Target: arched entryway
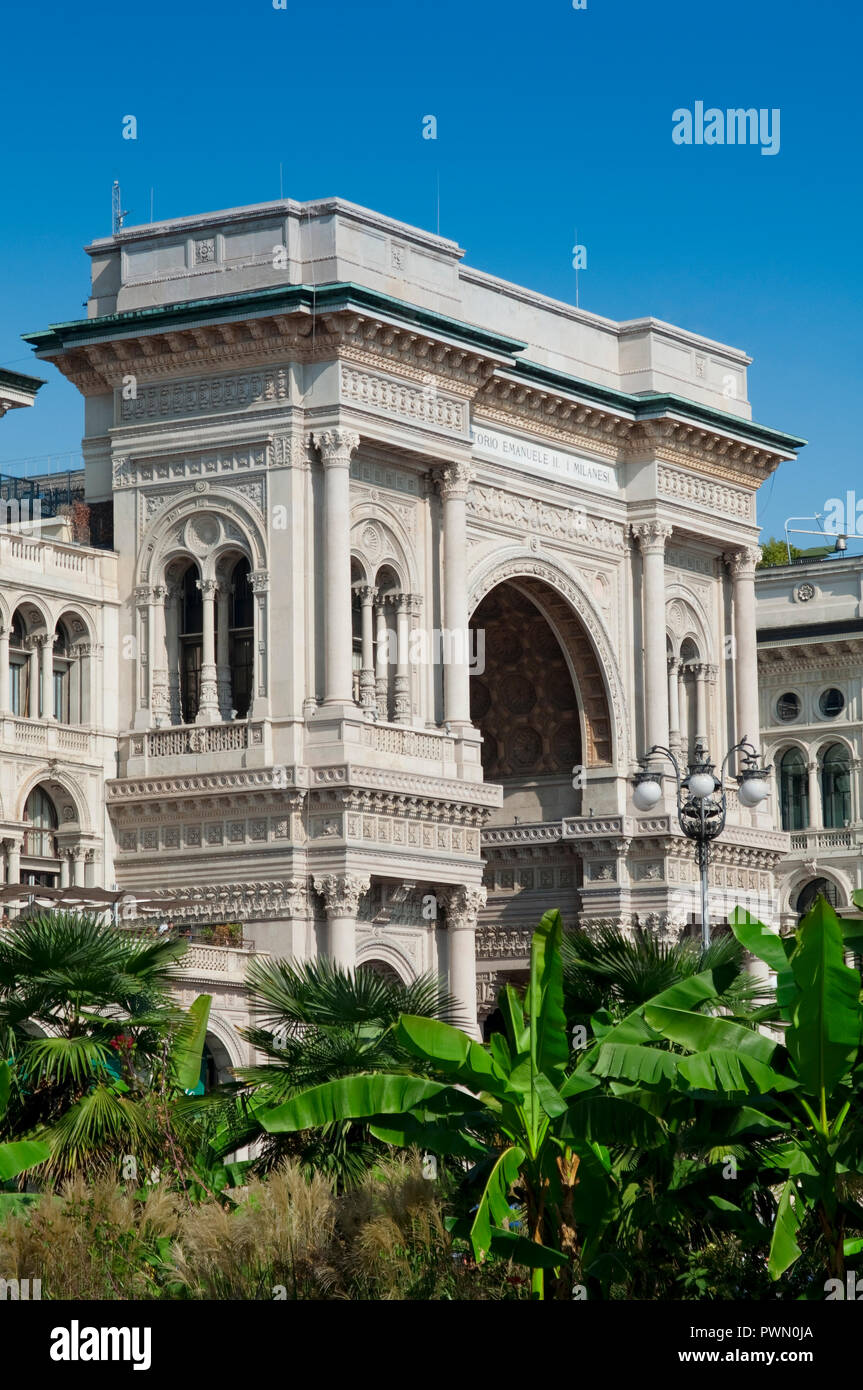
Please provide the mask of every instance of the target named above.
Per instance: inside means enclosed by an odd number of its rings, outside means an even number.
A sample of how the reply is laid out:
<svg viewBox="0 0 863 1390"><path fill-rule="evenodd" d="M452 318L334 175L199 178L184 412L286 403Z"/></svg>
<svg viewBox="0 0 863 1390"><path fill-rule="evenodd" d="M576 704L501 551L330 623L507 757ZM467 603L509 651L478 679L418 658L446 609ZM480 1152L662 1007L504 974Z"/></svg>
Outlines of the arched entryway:
<svg viewBox="0 0 863 1390"><path fill-rule="evenodd" d="M563 834L564 818L615 812L618 801L615 761L624 762L622 720L613 717L610 691L620 689L610 652L598 655L607 638L587 599L550 566L548 580L538 573L539 562L528 562L526 574L504 573L496 585L487 587L472 616L474 667L471 677L471 720L483 737L481 756L485 779L502 787L502 806L492 814L483 842L487 904L480 914L477 949L478 983L482 994L517 976L528 954L531 933L545 910L559 907L567 924L575 924L582 908L583 868L577 839Z"/></svg>
<svg viewBox="0 0 863 1390"><path fill-rule="evenodd" d="M587 769L612 766L612 724L605 685L597 657L585 630L564 598L541 580L525 577L500 582L482 598L471 619L476 666L471 677L471 720L484 736L481 754L485 779L503 786L503 808L494 819L500 824L548 822L582 812Z"/></svg>

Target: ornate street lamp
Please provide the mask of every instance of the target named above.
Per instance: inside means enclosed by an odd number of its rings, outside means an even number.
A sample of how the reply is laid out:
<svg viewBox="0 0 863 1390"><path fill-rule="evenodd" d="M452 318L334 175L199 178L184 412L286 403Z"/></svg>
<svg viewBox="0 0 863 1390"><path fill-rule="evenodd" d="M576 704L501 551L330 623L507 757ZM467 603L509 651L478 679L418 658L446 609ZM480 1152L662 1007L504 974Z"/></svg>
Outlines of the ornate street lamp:
<svg viewBox="0 0 863 1390"><path fill-rule="evenodd" d="M736 752L741 754L742 770L732 777L738 784L739 801L747 808L755 808L767 797L769 769L761 766L754 745L745 737L725 754L718 779L706 747L699 742L695 748L685 776L673 752L664 746L654 745L639 761L641 769L636 775L632 802L639 811L650 811L662 797L662 774L647 766L655 754L664 757L672 764L677 787L677 811L679 826L685 836L696 843L696 859L700 870L703 947L710 945L710 931L708 897L709 844L725 829L727 805L725 778L729 761Z"/></svg>

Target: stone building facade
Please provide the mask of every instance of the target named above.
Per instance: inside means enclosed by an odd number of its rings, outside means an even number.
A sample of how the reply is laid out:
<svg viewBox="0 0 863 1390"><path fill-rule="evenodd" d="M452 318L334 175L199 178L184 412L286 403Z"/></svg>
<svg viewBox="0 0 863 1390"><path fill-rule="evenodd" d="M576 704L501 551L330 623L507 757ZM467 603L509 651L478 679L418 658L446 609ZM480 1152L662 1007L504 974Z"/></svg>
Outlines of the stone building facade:
<svg viewBox="0 0 863 1390"><path fill-rule="evenodd" d="M28 339L84 396L87 500L113 511L117 762L106 779L107 879L136 892L164 886L199 902L201 920L239 920L255 950L306 959L318 953L408 979L424 969L445 973L472 1027L490 1010L500 980L525 970L530 928L544 909L559 904L569 922L634 924L678 935L695 909L692 847L677 833L671 794L645 817L630 799L637 756L656 743L686 754L702 738L720 755L744 733L759 741L755 591L757 488L802 441L752 422L744 353L653 319L615 323L466 267L459 245L342 201L267 204L129 229L89 246L93 287L86 320L56 325ZM748 812L733 798L713 869L716 893L773 895L777 864L789 841L764 811ZM227 1059L242 1060L229 1032L242 1005L238 987L225 993Z"/></svg>
<svg viewBox="0 0 863 1390"><path fill-rule="evenodd" d="M775 821L790 834L789 852L781 863L777 884L780 919L784 927L792 928L820 890L841 910L853 907L850 894L863 884L863 556L837 553L823 559L759 570L756 581L759 672L764 753L774 771Z"/></svg>

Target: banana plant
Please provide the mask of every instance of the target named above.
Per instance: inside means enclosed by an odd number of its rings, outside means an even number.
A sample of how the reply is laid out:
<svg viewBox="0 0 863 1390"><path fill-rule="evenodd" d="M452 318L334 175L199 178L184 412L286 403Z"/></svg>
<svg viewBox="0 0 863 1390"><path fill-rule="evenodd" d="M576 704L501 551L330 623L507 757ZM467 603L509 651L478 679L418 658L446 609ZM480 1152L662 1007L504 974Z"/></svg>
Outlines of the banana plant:
<svg viewBox="0 0 863 1390"><path fill-rule="evenodd" d="M732 929L739 942L776 972L777 1003L784 1028L784 1047L777 1047L772 1066L783 1075L784 1093L775 1098L790 1122L764 1154L768 1177L784 1179L774 1222L768 1265L771 1277L778 1280L802 1254L800 1240L807 1217L813 1217L827 1246L830 1275L844 1279L844 1258L861 1247L859 1239L844 1237L847 1227L863 1228L863 1210L850 1193L849 1175L863 1176L863 1128L860 1105L863 1082L863 1016L860 973L845 963L846 952L863 947L863 923L841 920L825 898L819 896L791 938L783 938L738 910L732 918Z"/></svg>
<svg viewBox="0 0 863 1390"><path fill-rule="evenodd" d="M495 1253L530 1267L533 1298L545 1297L545 1270L570 1271L587 1233L597 1233L610 1216L614 1200L609 1143L643 1147L663 1142L662 1125L634 1098L603 1094L598 1077L571 1061L563 1003L560 912L546 912L532 939L529 982L524 1002L510 985L504 988L500 1001L507 1035L495 1034L487 1047L461 1030L434 1019L403 1014L395 1028L398 1042L423 1065L424 1076L392 1072L349 1076L311 1088L259 1116L270 1133L296 1132L348 1119L365 1119L375 1137L401 1147L416 1146L438 1155L452 1155L473 1161L465 1186L476 1195L470 1216L450 1223L454 1234L467 1238L478 1262ZM513 1210L514 1201L525 1208L524 1224Z"/></svg>
<svg viewBox="0 0 863 1390"><path fill-rule="evenodd" d="M48 1159L51 1152L50 1146L43 1142L27 1140L0 1143L0 1183L7 1182ZM5 1116L10 1096L12 1077L11 1070L7 1062L3 1061L0 1065L0 1122ZM0 1194L0 1202L5 1194Z"/></svg>

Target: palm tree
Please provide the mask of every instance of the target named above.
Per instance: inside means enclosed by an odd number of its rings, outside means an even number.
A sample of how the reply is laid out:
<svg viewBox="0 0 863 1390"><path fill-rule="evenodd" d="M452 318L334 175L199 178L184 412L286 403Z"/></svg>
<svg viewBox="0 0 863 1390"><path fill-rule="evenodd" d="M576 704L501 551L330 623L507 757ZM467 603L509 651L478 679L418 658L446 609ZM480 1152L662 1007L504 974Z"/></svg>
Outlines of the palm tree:
<svg viewBox="0 0 863 1390"><path fill-rule="evenodd" d="M719 1003L736 1013L751 1012L754 1006L770 996L744 972L744 950L732 935L716 937L707 948L692 939L676 943L661 942L649 932L638 928L632 937L611 926L589 932L579 929L564 935L562 947L565 1006L569 1024L588 1024L594 1015L606 1015L615 1021L675 984L699 974L729 966L735 967Z"/></svg>
<svg viewBox="0 0 863 1390"><path fill-rule="evenodd" d="M203 1046L200 1006L192 1017L183 1014L171 1000L172 969L185 949L185 942L142 937L91 915L51 912L17 920L0 932L0 1053L12 1062L12 1085L0 1137L19 1135L37 1136L51 1145L52 1154L45 1171L58 1179L83 1166L115 1166L125 1152L145 1163L156 1160L165 1148L165 1117L146 1098L151 1091L164 1098L192 1074L197 1045Z"/></svg>
<svg viewBox="0 0 863 1390"><path fill-rule="evenodd" d="M254 1024L243 1034L267 1060L254 1066L233 1069L240 1085L220 1087L196 1109L211 1116L209 1143L222 1154L257 1140L260 1149L254 1165L260 1171L268 1170L290 1156L299 1158L306 1172L323 1172L342 1182L356 1181L383 1147L371 1138L366 1126L346 1121L297 1136L269 1135L259 1121L258 1114L321 1082L359 1073L407 1069L409 1055L397 1039L394 1027L403 1013L447 1021L456 1017L458 1004L435 975L427 974L407 985L362 968L351 974L325 958L311 962L295 962L277 959L251 960L246 978Z"/></svg>

